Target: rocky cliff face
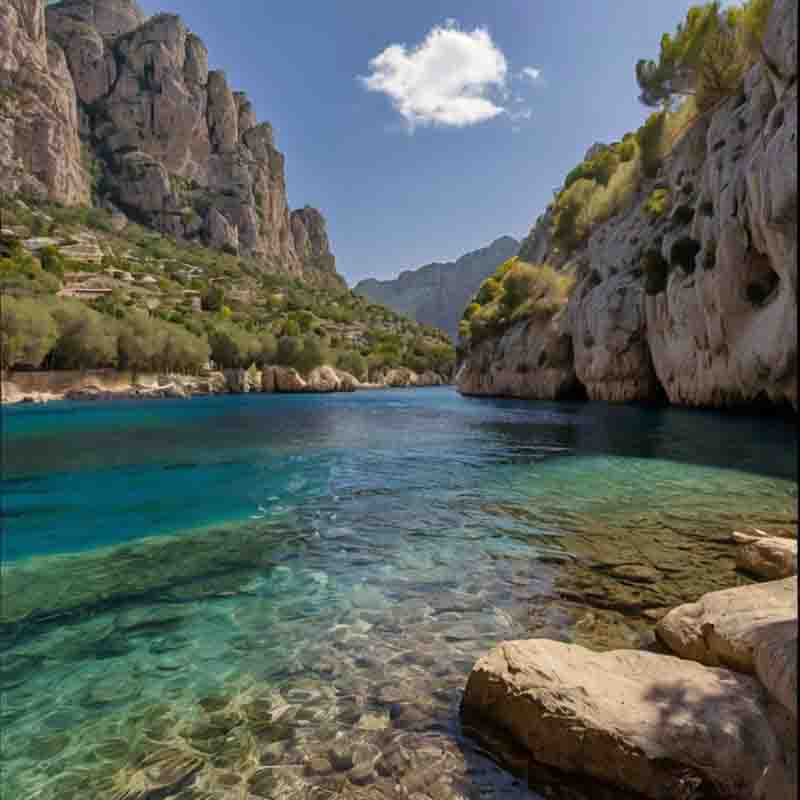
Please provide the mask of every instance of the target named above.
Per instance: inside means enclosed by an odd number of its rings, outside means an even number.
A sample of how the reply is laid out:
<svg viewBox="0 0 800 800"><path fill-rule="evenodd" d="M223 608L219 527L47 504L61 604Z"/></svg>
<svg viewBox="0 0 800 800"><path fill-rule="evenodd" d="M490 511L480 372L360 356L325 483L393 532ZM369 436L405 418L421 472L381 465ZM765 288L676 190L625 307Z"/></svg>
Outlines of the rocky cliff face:
<svg viewBox="0 0 800 800"><path fill-rule="evenodd" d="M42 198L48 197L67 204L89 202L89 177L82 164L75 93L62 50L46 40L44 0L4 0L0 5L0 190L10 193L20 192Z"/></svg>
<svg viewBox="0 0 800 800"><path fill-rule="evenodd" d="M555 396L549 357L541 361L547 342L561 341L560 353L572 352L570 361L560 361L558 386L582 385L590 398L610 401L655 400L665 395L673 404L722 407L761 401L797 405L797 0L776 0L765 40L765 52L772 65L758 64L747 76L743 90L685 133L655 181L645 181L630 207L593 231L586 246L562 266L574 269L579 280L566 309L542 331L529 322L520 323L497 340L480 345L467 355L458 378L462 392L548 398ZM544 216L521 248L526 260L559 262L551 247L549 221ZM673 202L670 214L654 220L644 205L655 188L667 189Z"/></svg>
<svg viewBox="0 0 800 800"><path fill-rule="evenodd" d="M443 329L455 339L458 335L458 324L465 307L484 279L494 272L499 265L517 254L520 243L511 237L502 237L486 248L467 254L455 262L430 264L413 271L405 271L395 280L380 281L372 279L360 282L353 290L376 302L386 305L399 313L406 314L418 322Z"/></svg>
<svg viewBox="0 0 800 800"><path fill-rule="evenodd" d="M134 0L62 0L43 11L41 0L13 0L9 8L4 3L2 34L9 41L0 41L0 79L11 94L22 91L39 99L43 109L27 120L0 123L17 128L0 159L4 173L16 167L21 176L12 190L28 191L31 174L50 198L71 204L89 200L89 179L80 161L82 140L96 200L114 205L136 219L174 237L199 240L221 249L262 260L266 266L320 282L343 285L330 252L323 217L307 208L293 215L288 207L283 156L276 147L271 125L259 122L247 96L230 88L223 72L210 70L207 48L175 15L161 14L148 19Z"/></svg>

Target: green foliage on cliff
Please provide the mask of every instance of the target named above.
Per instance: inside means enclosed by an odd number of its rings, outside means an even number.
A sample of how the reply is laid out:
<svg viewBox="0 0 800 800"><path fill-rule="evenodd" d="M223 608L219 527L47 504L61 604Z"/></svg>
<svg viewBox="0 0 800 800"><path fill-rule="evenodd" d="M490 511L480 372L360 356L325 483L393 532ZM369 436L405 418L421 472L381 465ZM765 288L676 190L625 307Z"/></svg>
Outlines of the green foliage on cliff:
<svg viewBox="0 0 800 800"><path fill-rule="evenodd" d="M635 137L629 135L625 140L602 148L592 159L585 161L568 175L564 186L556 196L552 209L552 230L554 245L558 253L566 257L585 242L594 227L612 217L628 204L635 195L641 182L641 150Z"/></svg>
<svg viewBox="0 0 800 800"><path fill-rule="evenodd" d="M773 0L749 0L742 5L722 7L721 2L712 2L690 8L684 21L679 24L674 34L663 34L658 60L640 60L636 66L636 77L641 90L641 99L646 105L667 107L678 96L693 96L701 112L708 110L739 88L745 73L758 56Z"/></svg>
<svg viewBox="0 0 800 800"><path fill-rule="evenodd" d="M702 114L722 99L739 90L744 74L760 55L762 41L773 0L749 0L741 5L723 7L716 2L693 6L674 34L663 35L658 61L640 61L635 68L643 102L659 107L636 132L626 134L621 141L592 149L590 156L569 172L548 210L552 246L549 258L557 264L568 262L575 252L582 248L596 228L623 211L636 199L644 184L658 176L664 162L680 138ZM645 210L655 218L667 212L670 199L656 189L648 200ZM475 299L482 307L490 300L489 296ZM498 288L487 284L486 293L496 292Z"/></svg>
<svg viewBox="0 0 800 800"><path fill-rule="evenodd" d="M670 203L670 194L668 189L662 188L656 188L649 196L645 204L644 209L651 217L656 218L662 217L669 209Z"/></svg>
<svg viewBox="0 0 800 800"><path fill-rule="evenodd" d="M461 338L470 344L475 344L490 336L496 336L511 325L523 319L549 320L565 305L574 286L574 279L571 274L557 271L548 264L531 265L516 257L502 264L493 276L487 279L481 287L473 303L468 306L460 327Z"/></svg>

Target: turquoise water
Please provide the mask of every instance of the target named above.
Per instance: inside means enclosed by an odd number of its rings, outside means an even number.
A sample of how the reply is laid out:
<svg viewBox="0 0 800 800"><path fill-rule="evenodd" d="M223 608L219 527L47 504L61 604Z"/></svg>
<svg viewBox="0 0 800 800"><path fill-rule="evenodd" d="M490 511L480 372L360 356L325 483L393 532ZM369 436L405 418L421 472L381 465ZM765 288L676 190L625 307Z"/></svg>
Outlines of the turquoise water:
<svg viewBox="0 0 800 800"><path fill-rule="evenodd" d="M8 798L111 798L115 800L345 796L538 797L547 785L559 796L561 779L542 774L528 788L496 768L458 724L459 693L475 657L505 637L551 636L596 647L642 645L650 640L647 613L747 579L735 573L728 538L733 527L786 528L797 518L797 431L792 421L681 410L464 399L448 388L322 396L251 396L10 408L3 411L3 649L0 685ZM611 574L614 566L646 565L657 578L646 584Z"/></svg>

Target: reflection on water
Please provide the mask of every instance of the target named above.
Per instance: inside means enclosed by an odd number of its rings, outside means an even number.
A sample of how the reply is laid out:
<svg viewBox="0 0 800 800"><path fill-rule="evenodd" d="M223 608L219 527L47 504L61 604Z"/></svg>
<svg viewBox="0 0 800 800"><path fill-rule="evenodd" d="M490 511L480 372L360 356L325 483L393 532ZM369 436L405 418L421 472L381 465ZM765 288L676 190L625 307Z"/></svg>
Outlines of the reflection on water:
<svg viewBox="0 0 800 800"><path fill-rule="evenodd" d="M458 706L466 675L478 655L502 639L545 635L594 647L634 647L649 642L651 623L666 607L745 580L734 572L728 536L733 527L785 528L796 522L796 430L785 422L672 410L465 400L446 389L333 397L252 397L15 409L4 417L4 554L0 725L7 800L111 798L115 800L304 797L597 797L598 787L566 787L558 776L536 775L531 789L496 768L459 728Z"/></svg>

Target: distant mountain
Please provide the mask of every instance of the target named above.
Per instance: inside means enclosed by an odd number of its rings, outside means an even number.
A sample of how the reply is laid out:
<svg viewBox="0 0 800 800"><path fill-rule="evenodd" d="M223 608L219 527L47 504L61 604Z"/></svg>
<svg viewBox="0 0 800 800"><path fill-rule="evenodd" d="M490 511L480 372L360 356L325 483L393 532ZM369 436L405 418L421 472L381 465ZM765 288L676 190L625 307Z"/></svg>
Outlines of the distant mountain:
<svg viewBox="0 0 800 800"><path fill-rule="evenodd" d="M458 324L464 310L484 279L491 275L500 264L517 255L521 244L509 235L498 239L487 247L464 255L455 262L433 263L417 269L402 272L397 279L383 281L372 279L362 281L354 287L355 292L412 318L420 323L442 328L455 339L458 334Z"/></svg>

